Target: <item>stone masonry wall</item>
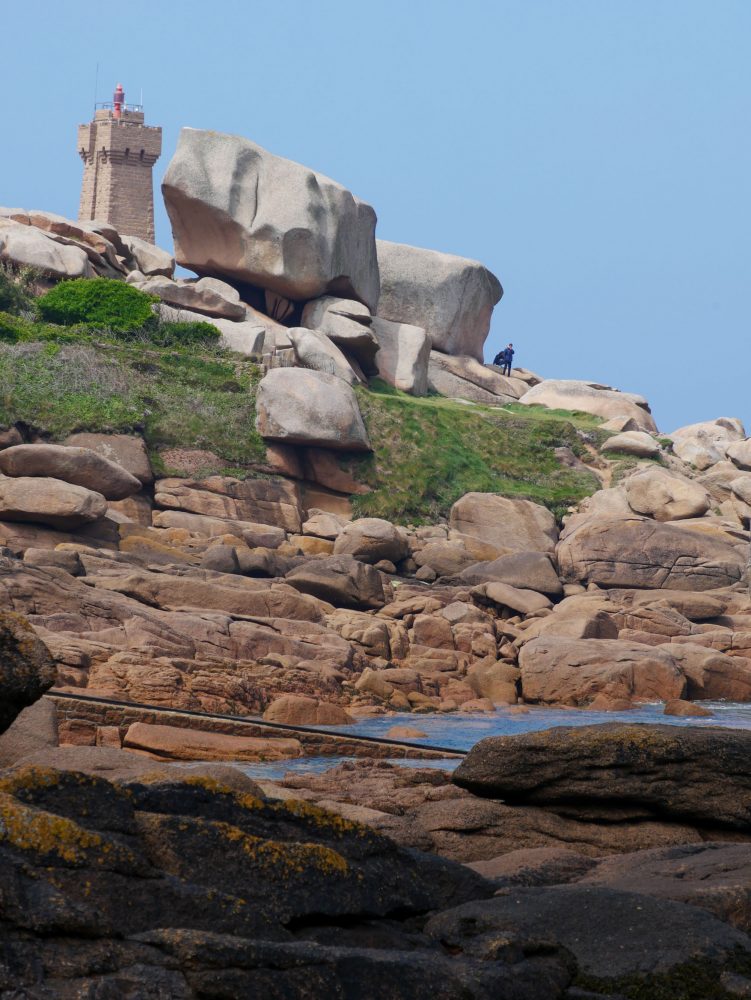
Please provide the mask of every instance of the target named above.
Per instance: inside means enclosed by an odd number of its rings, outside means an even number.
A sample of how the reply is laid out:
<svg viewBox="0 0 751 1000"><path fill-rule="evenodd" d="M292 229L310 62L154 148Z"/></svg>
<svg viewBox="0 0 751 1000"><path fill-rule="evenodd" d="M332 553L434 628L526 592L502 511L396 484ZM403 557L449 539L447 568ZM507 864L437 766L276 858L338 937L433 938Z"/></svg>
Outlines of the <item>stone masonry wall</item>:
<svg viewBox="0 0 751 1000"><path fill-rule="evenodd" d="M94 121L78 128L78 150L85 165L79 213L80 222L95 219L109 222L123 234L134 235L153 243L155 239L152 169L161 152L161 129L132 122L118 122L113 119Z"/></svg>

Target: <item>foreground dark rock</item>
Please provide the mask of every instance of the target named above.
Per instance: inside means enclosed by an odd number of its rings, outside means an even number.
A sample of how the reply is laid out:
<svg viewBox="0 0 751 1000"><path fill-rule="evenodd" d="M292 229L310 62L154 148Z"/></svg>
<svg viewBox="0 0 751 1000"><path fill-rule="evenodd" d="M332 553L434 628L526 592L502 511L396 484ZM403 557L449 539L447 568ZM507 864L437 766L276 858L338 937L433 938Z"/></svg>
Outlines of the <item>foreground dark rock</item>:
<svg viewBox="0 0 751 1000"><path fill-rule="evenodd" d="M420 930L419 916L488 895L493 888L475 873L447 861L403 850L375 832L301 802L273 803L200 777L177 782L161 774L121 785L77 772L22 767L0 779L0 879L4 887L0 908L4 942L0 990L24 989L24 996L145 996L182 997L276 996L281 997L372 996L373 977L378 975L380 997L511 997L527 1000L561 996L571 977L565 957L523 942L513 957L450 959Z"/></svg>
<svg viewBox="0 0 751 1000"><path fill-rule="evenodd" d="M427 933L455 954L480 957L497 950L500 937L506 947L531 935L571 951L578 965L577 984L593 990L596 994L611 993L629 997L699 998L728 996L717 985L718 976L735 968L745 973L751 972L751 938L699 908L636 893L591 886L572 885L553 888L512 889L490 900L467 904L431 919L426 926Z"/></svg>
<svg viewBox="0 0 751 1000"><path fill-rule="evenodd" d="M53 683L56 675L55 665L47 649L24 618L12 612L2 611L0 615L0 734L7 729L23 709L35 703Z"/></svg>
<svg viewBox="0 0 751 1000"><path fill-rule="evenodd" d="M700 729L658 725L609 724L574 728L561 728L511 737L489 738L478 743L455 771L454 782L478 795L501 798L507 803L541 806L567 816L611 821L652 819L694 823L707 828L751 833L751 771L748 764L751 751L751 732L710 727Z"/></svg>

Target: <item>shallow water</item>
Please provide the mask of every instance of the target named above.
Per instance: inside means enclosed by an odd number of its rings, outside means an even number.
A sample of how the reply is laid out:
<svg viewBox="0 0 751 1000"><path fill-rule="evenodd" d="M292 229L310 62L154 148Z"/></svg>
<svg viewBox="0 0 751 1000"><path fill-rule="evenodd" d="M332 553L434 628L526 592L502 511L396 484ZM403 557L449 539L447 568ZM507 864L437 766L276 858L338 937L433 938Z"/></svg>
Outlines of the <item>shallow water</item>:
<svg viewBox="0 0 751 1000"><path fill-rule="evenodd" d="M427 738L409 740L415 744L467 750L480 740L489 736L510 735L564 726L579 726L610 722L665 724L680 726L723 726L731 728L751 729L751 703L701 702L702 706L714 712L712 717L682 717L664 716L662 703L644 705L627 712L601 712L530 707L527 713L519 713L500 708L494 714L470 713L378 716L361 720L350 726L336 727L336 731L365 736L387 737L389 729L397 725L418 729L427 734ZM352 757L325 756L260 764L237 764L248 776L269 780L277 780L287 773L320 773ZM399 766L454 768L459 762L455 757L438 760L394 760ZM324 731L329 727L317 727Z"/></svg>

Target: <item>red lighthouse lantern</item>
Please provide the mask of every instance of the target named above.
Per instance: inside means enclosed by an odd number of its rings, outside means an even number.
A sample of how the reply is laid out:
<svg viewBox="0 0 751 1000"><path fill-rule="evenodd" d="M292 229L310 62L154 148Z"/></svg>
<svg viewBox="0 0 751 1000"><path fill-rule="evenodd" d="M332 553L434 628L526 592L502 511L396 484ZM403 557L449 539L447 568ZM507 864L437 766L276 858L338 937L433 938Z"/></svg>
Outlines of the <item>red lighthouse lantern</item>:
<svg viewBox="0 0 751 1000"><path fill-rule="evenodd" d="M125 103L125 94L122 86L119 82L115 89L113 97L114 117L120 120Z"/></svg>

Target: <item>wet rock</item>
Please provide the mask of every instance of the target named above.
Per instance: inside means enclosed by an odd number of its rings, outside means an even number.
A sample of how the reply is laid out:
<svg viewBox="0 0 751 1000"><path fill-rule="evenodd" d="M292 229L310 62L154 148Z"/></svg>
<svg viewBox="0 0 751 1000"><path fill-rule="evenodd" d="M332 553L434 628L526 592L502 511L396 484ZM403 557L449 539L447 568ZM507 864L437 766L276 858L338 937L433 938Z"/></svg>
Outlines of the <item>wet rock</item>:
<svg viewBox="0 0 751 1000"><path fill-rule="evenodd" d="M280 760L302 756L302 747L298 740L289 738L263 738L236 736L220 733L165 725L136 722L129 726L123 741L123 748L146 753L163 760L238 761L255 761Z"/></svg>
<svg viewBox="0 0 751 1000"><path fill-rule="evenodd" d="M269 721L299 725L352 725L355 720L340 706L297 695L283 695L274 700L264 713L263 718Z"/></svg>

